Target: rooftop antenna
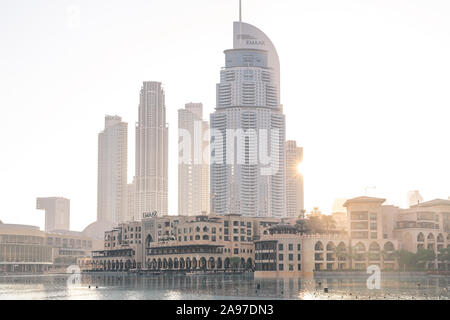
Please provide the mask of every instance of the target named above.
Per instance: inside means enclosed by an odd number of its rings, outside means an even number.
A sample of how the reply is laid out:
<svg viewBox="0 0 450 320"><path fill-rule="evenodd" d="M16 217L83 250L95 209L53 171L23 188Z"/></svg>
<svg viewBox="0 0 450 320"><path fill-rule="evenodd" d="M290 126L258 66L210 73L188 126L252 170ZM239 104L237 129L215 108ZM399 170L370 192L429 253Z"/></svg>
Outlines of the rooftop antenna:
<svg viewBox="0 0 450 320"><path fill-rule="evenodd" d="M239 0L239 22L242 22L242 0Z"/></svg>
<svg viewBox="0 0 450 320"><path fill-rule="evenodd" d="M239 0L239 34L237 35L237 39L239 42L239 44L242 44L242 0Z"/></svg>

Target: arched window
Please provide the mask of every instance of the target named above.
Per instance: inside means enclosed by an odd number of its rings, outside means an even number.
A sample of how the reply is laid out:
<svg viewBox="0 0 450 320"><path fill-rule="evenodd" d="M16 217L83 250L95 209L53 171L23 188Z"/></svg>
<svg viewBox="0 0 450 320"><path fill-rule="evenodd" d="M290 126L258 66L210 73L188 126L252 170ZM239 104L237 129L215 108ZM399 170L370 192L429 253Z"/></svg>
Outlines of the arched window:
<svg viewBox="0 0 450 320"><path fill-rule="evenodd" d="M392 242L386 242L384 245L384 250L387 251L393 251L395 250L394 246Z"/></svg>
<svg viewBox="0 0 450 320"><path fill-rule="evenodd" d="M444 236L440 233L437 238L437 242L444 242Z"/></svg>
<svg viewBox="0 0 450 320"><path fill-rule="evenodd" d="M434 241L434 239L435 239L433 234L431 233L429 233L427 237L427 240L430 241Z"/></svg>
<svg viewBox="0 0 450 320"><path fill-rule="evenodd" d="M327 251L335 251L336 247L334 243L330 241L331 242L328 242L326 249L327 247Z"/></svg>
<svg viewBox="0 0 450 320"><path fill-rule="evenodd" d="M146 238L146 247L150 247L150 243L154 242L153 241L153 239L151 235L149 233Z"/></svg>
<svg viewBox="0 0 450 320"><path fill-rule="evenodd" d="M423 233L419 233L417 237L417 241L419 242L423 242L425 240L424 237Z"/></svg>
<svg viewBox="0 0 450 320"><path fill-rule="evenodd" d="M355 245L355 250L359 252L364 252L366 249L364 244L360 242Z"/></svg>
<svg viewBox="0 0 450 320"><path fill-rule="evenodd" d="M321 251L325 248L324 247L321 241L318 241L315 245L315 250L320 251Z"/></svg>
<svg viewBox="0 0 450 320"><path fill-rule="evenodd" d="M380 247L378 243L376 242L372 242L369 247L369 251L380 251Z"/></svg>

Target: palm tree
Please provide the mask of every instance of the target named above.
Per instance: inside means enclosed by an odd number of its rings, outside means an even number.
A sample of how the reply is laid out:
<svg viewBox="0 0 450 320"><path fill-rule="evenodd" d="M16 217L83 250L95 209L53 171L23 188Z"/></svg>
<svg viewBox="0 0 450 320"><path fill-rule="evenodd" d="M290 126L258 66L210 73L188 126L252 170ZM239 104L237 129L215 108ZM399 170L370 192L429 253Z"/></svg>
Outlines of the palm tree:
<svg viewBox="0 0 450 320"><path fill-rule="evenodd" d="M336 230L336 222L335 222L333 217L329 215L322 215L320 220L321 220L322 229L326 232L324 233L331 233Z"/></svg>
<svg viewBox="0 0 450 320"><path fill-rule="evenodd" d="M321 216L317 215L313 215L315 216L309 216L306 221L308 226L309 231L312 233L323 233L323 225L321 220Z"/></svg>
<svg viewBox="0 0 450 320"><path fill-rule="evenodd" d="M353 265L353 261L365 261L367 258L367 252L358 250L355 244L355 246L349 248L348 253L347 251L347 256L351 267Z"/></svg>
<svg viewBox="0 0 450 320"><path fill-rule="evenodd" d="M444 265L444 269L446 270L447 269L447 265L450 261L450 247L446 247L448 248L443 248L439 250L438 259L440 263L441 261Z"/></svg>
<svg viewBox="0 0 450 320"><path fill-rule="evenodd" d="M416 254L416 264L420 269L424 269L428 262L434 262L436 259L436 255L434 251L430 249L418 249L417 253Z"/></svg>
<svg viewBox="0 0 450 320"><path fill-rule="evenodd" d="M338 245L336 248L336 257L338 260L339 261L343 261L348 259L348 256L347 249L343 246Z"/></svg>
<svg viewBox="0 0 450 320"><path fill-rule="evenodd" d="M416 259L415 254L406 250L398 250L393 253L396 260L400 270L406 271L407 269L411 270L416 268Z"/></svg>
<svg viewBox="0 0 450 320"><path fill-rule="evenodd" d="M299 219L298 221L297 219L295 226L298 230L300 234L304 234L309 232L310 231L307 220L305 219Z"/></svg>
<svg viewBox="0 0 450 320"><path fill-rule="evenodd" d="M230 260L233 270L235 270L239 269L241 259L238 257L232 257Z"/></svg>

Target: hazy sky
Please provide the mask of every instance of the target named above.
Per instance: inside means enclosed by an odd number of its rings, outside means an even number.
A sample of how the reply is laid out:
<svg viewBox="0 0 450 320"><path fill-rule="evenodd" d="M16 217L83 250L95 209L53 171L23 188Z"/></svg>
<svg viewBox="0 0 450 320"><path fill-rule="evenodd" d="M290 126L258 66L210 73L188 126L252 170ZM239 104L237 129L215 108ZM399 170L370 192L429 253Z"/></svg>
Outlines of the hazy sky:
<svg viewBox="0 0 450 320"><path fill-rule="evenodd" d="M140 85L143 80L162 81L165 87L169 127L169 209L173 215L177 208L177 110L187 102L204 102L206 118L215 108L215 88L224 59L223 50L232 48L232 22L238 18L238 0L86 0L82 1L44 0L0 0L0 106L3 119L0 128L1 159L0 164L1 221L44 226L44 214L34 209L37 196L64 196L71 199L71 225L74 230L81 230L96 219L97 135L104 128L104 114L119 114L129 125L129 181L134 174L134 124L137 120ZM367 192L371 195L387 197L390 203L405 206L407 190L419 189L425 200L450 196L449 107L450 103L450 2L446 0L243 0L243 20L260 28L273 40L281 60L282 101L287 119L287 138L297 140L304 148L305 201L307 209L318 206L325 212L330 211L333 199L364 195L367 187L377 186Z"/></svg>

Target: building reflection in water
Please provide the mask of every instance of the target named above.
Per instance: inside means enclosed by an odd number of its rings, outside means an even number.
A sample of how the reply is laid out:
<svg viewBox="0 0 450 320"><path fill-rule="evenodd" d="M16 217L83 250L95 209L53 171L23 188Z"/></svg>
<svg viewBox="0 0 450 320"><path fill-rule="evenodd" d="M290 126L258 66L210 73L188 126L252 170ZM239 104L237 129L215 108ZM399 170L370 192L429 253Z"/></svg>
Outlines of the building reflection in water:
<svg viewBox="0 0 450 320"><path fill-rule="evenodd" d="M346 277L298 278L254 279L252 274L228 275L224 274L210 275L194 275L166 274L145 276L113 274L93 274L81 274L81 283L79 287L67 286L68 275L9 277L0 277L0 299L20 298L29 299L145 299L214 299L218 298L231 299L247 298L256 299L373 299L406 299L449 298L449 291L450 279L441 277L417 277L413 278L391 277L382 278L382 290L368 290L366 284L366 276Z"/></svg>

